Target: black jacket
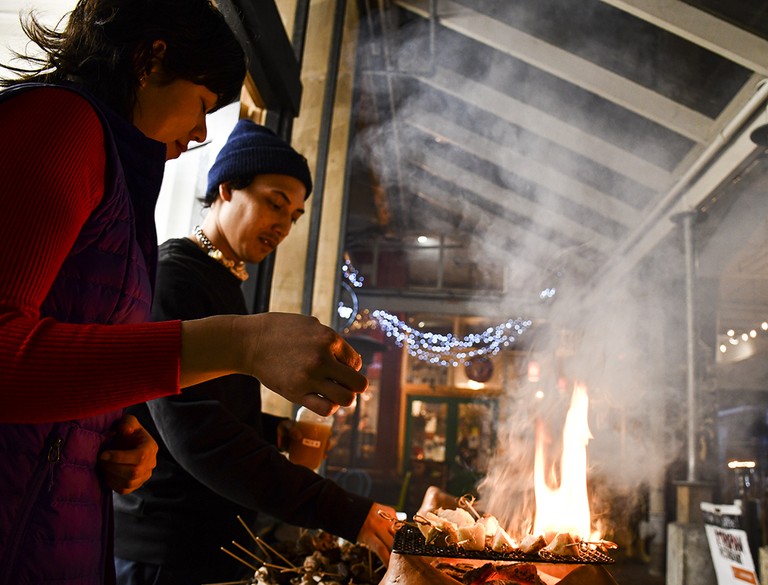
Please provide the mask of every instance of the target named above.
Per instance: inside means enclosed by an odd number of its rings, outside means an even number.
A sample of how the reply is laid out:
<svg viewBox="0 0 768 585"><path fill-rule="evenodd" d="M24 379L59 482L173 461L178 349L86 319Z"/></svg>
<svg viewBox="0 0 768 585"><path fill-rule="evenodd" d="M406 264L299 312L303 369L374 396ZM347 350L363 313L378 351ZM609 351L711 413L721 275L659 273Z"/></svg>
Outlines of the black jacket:
<svg viewBox="0 0 768 585"><path fill-rule="evenodd" d="M259 381L247 376L231 375L188 388L180 395L159 399L130 409L159 443L158 464L150 480L137 491L126 496L115 495L116 523L116 557L162 565L190 567L190 563L199 563L202 571L215 563L227 566L234 562L219 549L235 540L244 544L250 539L236 518L239 513L249 524L260 510L288 523L309 528L320 528L354 542L373 501L350 493L308 469L290 463L274 446L277 418L262 414ZM229 270L206 255L190 239L173 239L161 245L153 312L153 320L192 319L218 314L247 314L240 282ZM227 575L219 574L212 577L222 580Z"/></svg>

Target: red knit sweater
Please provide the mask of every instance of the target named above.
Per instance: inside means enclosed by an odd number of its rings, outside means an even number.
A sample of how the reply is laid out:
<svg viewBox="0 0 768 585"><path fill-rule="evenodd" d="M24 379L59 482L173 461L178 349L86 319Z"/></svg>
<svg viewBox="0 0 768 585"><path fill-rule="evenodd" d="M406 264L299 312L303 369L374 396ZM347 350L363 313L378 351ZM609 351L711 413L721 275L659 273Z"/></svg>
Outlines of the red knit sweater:
<svg viewBox="0 0 768 585"><path fill-rule="evenodd" d="M103 197L105 168L104 132L97 116L86 100L67 90L46 87L6 101L0 109L0 204L2 211L0 234L0 422L47 422L87 416L179 392L180 321L136 325L73 325L40 318L40 306L87 217Z"/></svg>

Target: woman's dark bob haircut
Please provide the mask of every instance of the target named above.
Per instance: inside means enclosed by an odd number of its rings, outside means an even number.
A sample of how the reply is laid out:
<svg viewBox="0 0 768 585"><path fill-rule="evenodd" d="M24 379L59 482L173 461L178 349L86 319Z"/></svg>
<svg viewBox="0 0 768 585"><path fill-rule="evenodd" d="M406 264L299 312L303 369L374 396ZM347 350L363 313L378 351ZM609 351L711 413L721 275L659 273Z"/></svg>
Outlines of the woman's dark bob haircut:
<svg viewBox="0 0 768 585"><path fill-rule="evenodd" d="M217 108L238 100L245 75L245 60L243 50L221 14L208 0L79 0L71 13L64 28L46 28L31 12L22 21L22 26L29 39L43 51L43 56L16 55L28 61L29 67L5 65L17 77L1 80L0 85L10 86L23 81L37 81L55 83L72 81L83 86L98 98L130 120L140 79L150 70L154 58L153 43L163 40L166 50L159 56L167 82L182 79L204 86L218 96Z"/></svg>

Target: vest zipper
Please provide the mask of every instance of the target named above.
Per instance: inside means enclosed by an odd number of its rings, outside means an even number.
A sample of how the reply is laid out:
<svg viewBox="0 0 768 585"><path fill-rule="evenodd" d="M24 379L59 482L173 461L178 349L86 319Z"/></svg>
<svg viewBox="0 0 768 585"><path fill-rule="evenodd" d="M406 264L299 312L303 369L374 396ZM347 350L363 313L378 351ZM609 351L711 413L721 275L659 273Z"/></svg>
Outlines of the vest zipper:
<svg viewBox="0 0 768 585"><path fill-rule="evenodd" d="M48 491L51 491L53 487L54 473L55 466L59 461L61 457L61 449L63 442L63 438L56 438L51 445L49 449L47 460L49 464L49 480Z"/></svg>
<svg viewBox="0 0 768 585"><path fill-rule="evenodd" d="M58 438L49 444L48 454L46 458L44 447L40 451L35 468L26 487L24 496L20 506L21 513L12 525L9 532L10 540L5 548L0 547L0 585L14 585L16 581L11 581L11 577L15 574L15 569L19 560L19 552L29 528L27 523L40 493L45 485L46 475L52 475L52 471L45 470L46 463L50 468L53 464L49 462L53 453L59 460L61 456L61 448L64 442L64 438ZM49 436L60 431L66 433L65 423L55 423Z"/></svg>

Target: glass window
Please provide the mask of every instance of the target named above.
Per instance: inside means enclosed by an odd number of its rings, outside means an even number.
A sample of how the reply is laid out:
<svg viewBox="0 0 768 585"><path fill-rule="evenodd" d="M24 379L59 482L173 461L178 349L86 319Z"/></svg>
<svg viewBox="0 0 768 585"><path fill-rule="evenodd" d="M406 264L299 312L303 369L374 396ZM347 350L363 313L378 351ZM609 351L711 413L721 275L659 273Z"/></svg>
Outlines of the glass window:
<svg viewBox="0 0 768 585"><path fill-rule="evenodd" d="M412 400L411 407L412 440L410 448L410 459L440 462L446 462L446 428L448 407L446 403L434 403L418 400Z"/></svg>
<svg viewBox="0 0 768 585"><path fill-rule="evenodd" d="M456 458L458 464L476 473L486 473L488 466L488 461L492 453L494 442L493 424L494 420L494 413L490 403L459 403L458 410L457 453Z"/></svg>

